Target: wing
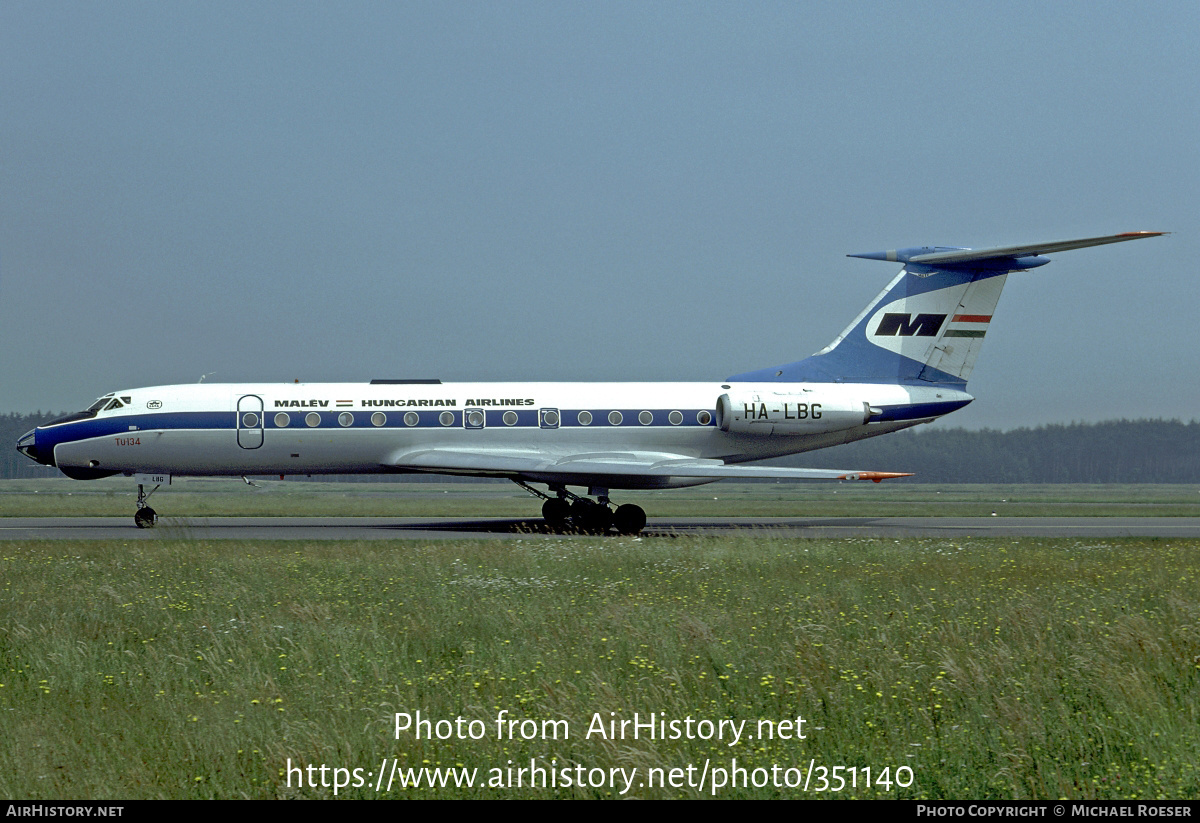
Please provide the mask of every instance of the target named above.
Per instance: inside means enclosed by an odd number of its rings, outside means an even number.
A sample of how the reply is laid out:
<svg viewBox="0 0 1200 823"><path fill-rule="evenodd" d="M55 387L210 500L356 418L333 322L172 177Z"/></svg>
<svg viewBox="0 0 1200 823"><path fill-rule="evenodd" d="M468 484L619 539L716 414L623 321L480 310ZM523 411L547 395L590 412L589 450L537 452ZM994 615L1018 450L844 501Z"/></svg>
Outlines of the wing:
<svg viewBox="0 0 1200 823"><path fill-rule="evenodd" d="M475 451L452 449L431 449L397 454L386 464L390 470L509 478L541 483L618 488L662 488L691 485L723 479L784 479L881 480L912 475L907 473L732 465L717 460L686 457L675 454L643 452L606 452L562 455L534 455L518 451Z"/></svg>

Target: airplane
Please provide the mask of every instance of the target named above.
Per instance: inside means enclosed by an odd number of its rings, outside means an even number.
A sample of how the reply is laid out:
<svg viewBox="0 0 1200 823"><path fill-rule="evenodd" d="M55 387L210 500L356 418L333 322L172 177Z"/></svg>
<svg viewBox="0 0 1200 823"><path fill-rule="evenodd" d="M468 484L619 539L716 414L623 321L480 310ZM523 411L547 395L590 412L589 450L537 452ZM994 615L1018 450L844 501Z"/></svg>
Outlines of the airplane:
<svg viewBox="0 0 1200 823"><path fill-rule="evenodd" d="M369 383L197 384L128 389L104 395L85 410L44 423L22 436L15 446L28 457L78 480L121 474L137 478L136 527L151 528L158 518L146 500L170 476L215 476L415 473L507 478L543 500L542 515L550 528L637 535L647 523L644 509L628 503L612 508L609 490L679 488L728 479L796 479L881 480L911 475L903 472L833 470L747 465L755 461L832 446L928 423L974 401L966 388L1008 274L1048 264L1046 254L1164 235L1143 231L1073 240L972 250L958 247L917 247L848 256L904 264L900 272L833 342L810 357L783 365L737 374L719 382L657 383L443 383L439 380L373 380Z"/></svg>

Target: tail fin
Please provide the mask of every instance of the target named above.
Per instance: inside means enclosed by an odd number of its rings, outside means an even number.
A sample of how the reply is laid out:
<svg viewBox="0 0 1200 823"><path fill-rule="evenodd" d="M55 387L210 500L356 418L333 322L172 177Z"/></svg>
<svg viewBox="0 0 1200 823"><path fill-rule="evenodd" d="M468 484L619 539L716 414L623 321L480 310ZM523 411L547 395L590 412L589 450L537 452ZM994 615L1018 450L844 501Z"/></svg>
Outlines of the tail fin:
<svg viewBox="0 0 1200 823"><path fill-rule="evenodd" d="M972 371L1009 272L1033 268L1051 262L1041 254L1157 236L1164 232L1134 232L1103 237L977 250L940 247L911 248L849 256L905 263L903 269L861 314L826 348L802 361L734 376L729 381L766 382L842 382L965 385Z"/></svg>

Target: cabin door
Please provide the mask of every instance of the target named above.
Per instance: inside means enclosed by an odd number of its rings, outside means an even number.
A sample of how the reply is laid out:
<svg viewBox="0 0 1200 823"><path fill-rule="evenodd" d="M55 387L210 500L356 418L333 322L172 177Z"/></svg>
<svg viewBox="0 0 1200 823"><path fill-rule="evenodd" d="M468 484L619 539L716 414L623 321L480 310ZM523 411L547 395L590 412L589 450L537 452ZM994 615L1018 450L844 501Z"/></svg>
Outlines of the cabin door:
<svg viewBox="0 0 1200 823"><path fill-rule="evenodd" d="M237 442L240 447L246 449L256 449L262 446L264 437L263 404L261 397L254 395L247 395L240 398L237 405Z"/></svg>

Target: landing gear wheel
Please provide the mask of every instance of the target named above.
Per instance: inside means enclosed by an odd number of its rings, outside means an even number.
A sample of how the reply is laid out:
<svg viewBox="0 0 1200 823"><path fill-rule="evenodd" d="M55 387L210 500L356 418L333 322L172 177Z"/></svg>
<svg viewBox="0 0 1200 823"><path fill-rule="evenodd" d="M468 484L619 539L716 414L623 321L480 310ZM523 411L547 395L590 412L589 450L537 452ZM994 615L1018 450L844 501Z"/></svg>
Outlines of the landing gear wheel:
<svg viewBox="0 0 1200 823"><path fill-rule="evenodd" d="M151 528L155 525L157 518L156 512L148 506L147 501L149 497L160 486L156 485L149 493L145 492L144 485L139 483L137 489L137 507L134 518L135 524L139 529Z"/></svg>
<svg viewBox="0 0 1200 823"><path fill-rule="evenodd" d="M139 529L151 528L155 525L157 514L151 507L144 506L137 510L134 517L135 524Z"/></svg>
<svg viewBox="0 0 1200 823"><path fill-rule="evenodd" d="M582 529L585 521L587 517L587 513L591 507L595 505L592 501L584 498L577 498L570 503L570 519L576 528Z"/></svg>
<svg viewBox="0 0 1200 823"><path fill-rule="evenodd" d="M612 512L607 506L582 498L578 498L571 504L570 519L575 528L584 533L596 533L603 534L612 524Z"/></svg>
<svg viewBox="0 0 1200 823"><path fill-rule="evenodd" d="M545 500L542 507L542 515L548 525L554 528L558 528L564 525L571 512L571 505L567 500L560 498L550 498Z"/></svg>
<svg viewBox="0 0 1200 823"><path fill-rule="evenodd" d="M646 515L642 507L632 504L623 504L616 509L612 519L617 532L624 535L635 535L641 532L646 523Z"/></svg>
<svg viewBox="0 0 1200 823"><path fill-rule="evenodd" d="M603 534L609 530L613 520L613 513L607 506L594 503L588 506L581 523L582 530L590 533Z"/></svg>

